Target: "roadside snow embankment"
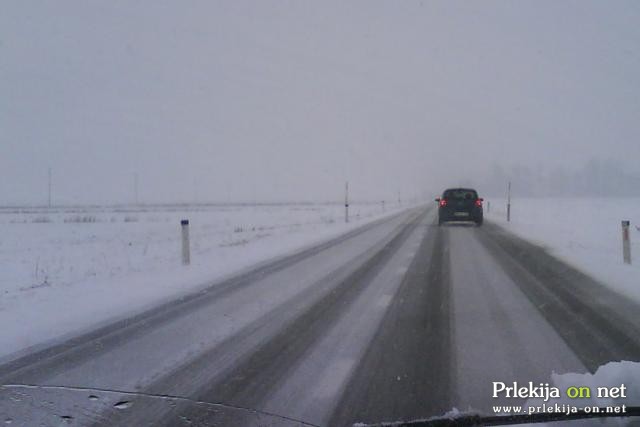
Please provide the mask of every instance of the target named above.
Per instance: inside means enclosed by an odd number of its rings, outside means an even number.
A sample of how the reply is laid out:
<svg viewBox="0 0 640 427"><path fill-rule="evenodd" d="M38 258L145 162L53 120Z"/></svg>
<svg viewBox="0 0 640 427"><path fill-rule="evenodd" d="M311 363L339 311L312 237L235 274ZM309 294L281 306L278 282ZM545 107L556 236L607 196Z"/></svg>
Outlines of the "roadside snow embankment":
<svg viewBox="0 0 640 427"><path fill-rule="evenodd" d="M485 199L485 217L512 232L544 247L552 253L592 276L613 289L640 302L640 198L561 199L557 198L511 198L511 222L506 222L506 199ZM621 220L631 221L630 233L632 265L623 264Z"/></svg>
<svg viewBox="0 0 640 427"><path fill-rule="evenodd" d="M196 289L253 265L339 235L351 229L399 211L388 207L384 213L378 204L355 204L350 207L351 219L349 224L344 224L344 207L339 205L298 205L224 206L48 209L0 209L0 325L0 363L4 356L62 336L77 333L113 319L136 312ZM191 251L191 266L181 266L181 240L180 221L183 217L190 219Z"/></svg>

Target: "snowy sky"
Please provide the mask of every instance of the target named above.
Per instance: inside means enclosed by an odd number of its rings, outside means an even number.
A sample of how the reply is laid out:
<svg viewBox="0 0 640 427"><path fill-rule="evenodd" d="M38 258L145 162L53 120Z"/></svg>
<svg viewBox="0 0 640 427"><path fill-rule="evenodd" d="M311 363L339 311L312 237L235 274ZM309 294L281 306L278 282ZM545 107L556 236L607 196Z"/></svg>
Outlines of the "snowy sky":
<svg viewBox="0 0 640 427"><path fill-rule="evenodd" d="M536 168L563 165L573 168L593 158L612 159L635 171L640 171L640 2L634 1L289 1L48 1L6 0L0 9L0 205L47 202L47 168L53 171L54 203L108 203L133 201L133 174L138 173L140 201L340 200L345 180L349 180L355 199L395 199L398 189L407 197L482 178L495 165L529 164Z"/></svg>

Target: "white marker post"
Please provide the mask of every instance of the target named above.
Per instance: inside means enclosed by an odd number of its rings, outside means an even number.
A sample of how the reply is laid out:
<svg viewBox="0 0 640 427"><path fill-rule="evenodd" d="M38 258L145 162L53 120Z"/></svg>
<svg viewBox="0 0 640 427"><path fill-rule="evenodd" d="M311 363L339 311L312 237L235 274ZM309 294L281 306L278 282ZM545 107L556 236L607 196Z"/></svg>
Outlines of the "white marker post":
<svg viewBox="0 0 640 427"><path fill-rule="evenodd" d="M182 240L182 261L183 265L190 265L190 254L189 231L189 220L185 219L181 220Z"/></svg>
<svg viewBox="0 0 640 427"><path fill-rule="evenodd" d="M348 223L349 221L349 211L348 192L348 180L345 184L345 223Z"/></svg>
<svg viewBox="0 0 640 427"><path fill-rule="evenodd" d="M490 201L487 201L487 213L490 213Z"/></svg>
<svg viewBox="0 0 640 427"><path fill-rule="evenodd" d="M631 256L630 237L629 233L630 221L626 220L621 221L622 229L622 233L623 255L623 262L626 264L631 264Z"/></svg>

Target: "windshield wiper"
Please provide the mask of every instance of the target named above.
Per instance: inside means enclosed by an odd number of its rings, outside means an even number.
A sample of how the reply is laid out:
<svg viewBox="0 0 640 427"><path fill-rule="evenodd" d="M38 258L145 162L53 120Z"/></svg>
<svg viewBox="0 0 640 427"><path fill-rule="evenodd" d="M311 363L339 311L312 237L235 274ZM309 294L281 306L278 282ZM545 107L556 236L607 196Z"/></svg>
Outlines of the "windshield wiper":
<svg viewBox="0 0 640 427"><path fill-rule="evenodd" d="M599 408L598 412L587 413L583 411L569 414L561 413L544 413L488 416L477 414L446 415L427 419L405 422L395 422L375 424L354 424L360 427L373 427L377 426L392 427L463 427L513 425L566 421L596 418L615 418L636 417L640 416L640 406L626 406L626 413L607 413L605 408Z"/></svg>

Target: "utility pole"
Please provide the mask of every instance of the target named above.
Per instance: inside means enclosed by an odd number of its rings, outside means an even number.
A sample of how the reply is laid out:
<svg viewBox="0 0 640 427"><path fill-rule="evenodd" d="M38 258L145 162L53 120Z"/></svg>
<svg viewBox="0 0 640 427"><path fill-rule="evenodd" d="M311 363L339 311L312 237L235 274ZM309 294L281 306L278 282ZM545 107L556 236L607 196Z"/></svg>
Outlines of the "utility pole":
<svg viewBox="0 0 640 427"><path fill-rule="evenodd" d="M507 221L510 222L510 217L511 199L511 183L509 180L508 184L507 211Z"/></svg>
<svg viewBox="0 0 640 427"><path fill-rule="evenodd" d="M193 192L193 204L198 204L199 198L197 182L197 179L195 175L193 178L193 186L192 184Z"/></svg>
<svg viewBox="0 0 640 427"><path fill-rule="evenodd" d="M48 207L51 208L52 202L52 171L50 166L48 169Z"/></svg>
<svg viewBox="0 0 640 427"><path fill-rule="evenodd" d="M345 223L348 223L349 221L349 208L348 189L348 180L345 184Z"/></svg>
<svg viewBox="0 0 640 427"><path fill-rule="evenodd" d="M134 173L134 200L136 205L140 204L139 203L138 181L138 180L138 172Z"/></svg>

